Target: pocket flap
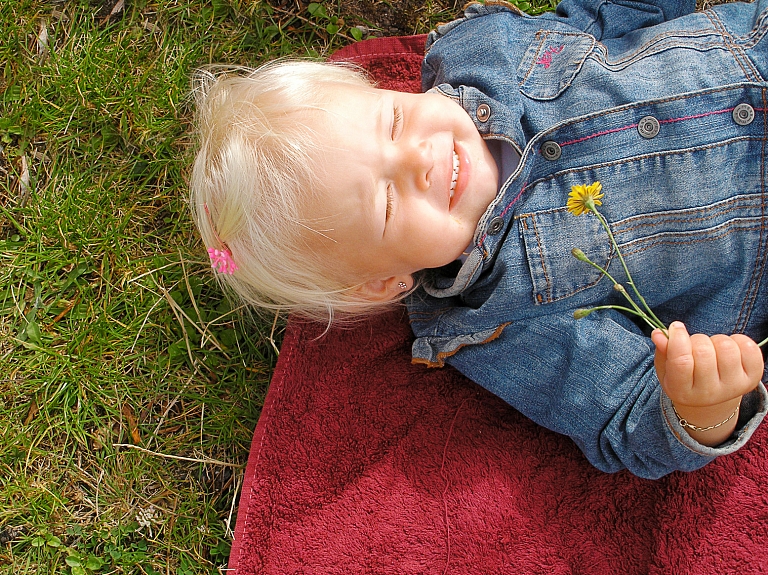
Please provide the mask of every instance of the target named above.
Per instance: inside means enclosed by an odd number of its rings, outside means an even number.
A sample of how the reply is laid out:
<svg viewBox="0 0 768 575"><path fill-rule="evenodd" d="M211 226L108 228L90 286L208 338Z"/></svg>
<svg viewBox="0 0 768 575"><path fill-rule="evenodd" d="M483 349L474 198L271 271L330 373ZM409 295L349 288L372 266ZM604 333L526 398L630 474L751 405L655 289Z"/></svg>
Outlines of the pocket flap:
<svg viewBox="0 0 768 575"><path fill-rule="evenodd" d="M595 37L585 34L541 31L527 50L518 68L517 73L521 92L532 99L549 100L556 98L570 85L596 43Z"/></svg>

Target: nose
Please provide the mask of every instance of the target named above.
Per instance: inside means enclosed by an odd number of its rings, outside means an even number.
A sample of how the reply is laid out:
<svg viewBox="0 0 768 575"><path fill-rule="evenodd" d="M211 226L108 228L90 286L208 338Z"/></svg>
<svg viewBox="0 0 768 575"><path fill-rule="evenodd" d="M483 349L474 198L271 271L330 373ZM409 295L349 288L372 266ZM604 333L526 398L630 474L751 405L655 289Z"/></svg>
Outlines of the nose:
<svg viewBox="0 0 768 575"><path fill-rule="evenodd" d="M403 183L413 187L419 191L428 191L430 184L430 173L434 163L431 143L427 140L405 142L400 151L400 166L399 175Z"/></svg>

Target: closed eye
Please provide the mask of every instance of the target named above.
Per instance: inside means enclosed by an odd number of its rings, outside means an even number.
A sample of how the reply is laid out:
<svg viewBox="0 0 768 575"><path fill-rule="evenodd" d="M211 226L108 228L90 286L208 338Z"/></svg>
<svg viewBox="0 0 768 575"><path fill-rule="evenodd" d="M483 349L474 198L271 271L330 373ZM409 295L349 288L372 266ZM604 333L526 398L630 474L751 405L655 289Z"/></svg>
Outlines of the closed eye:
<svg viewBox="0 0 768 575"><path fill-rule="evenodd" d="M389 221L392 211L394 198L393 189L391 185L387 186L386 195L386 210L385 221Z"/></svg>
<svg viewBox="0 0 768 575"><path fill-rule="evenodd" d="M398 134L400 127L402 123L403 116L401 108L395 105L393 113L394 115L393 121L391 138L394 140Z"/></svg>

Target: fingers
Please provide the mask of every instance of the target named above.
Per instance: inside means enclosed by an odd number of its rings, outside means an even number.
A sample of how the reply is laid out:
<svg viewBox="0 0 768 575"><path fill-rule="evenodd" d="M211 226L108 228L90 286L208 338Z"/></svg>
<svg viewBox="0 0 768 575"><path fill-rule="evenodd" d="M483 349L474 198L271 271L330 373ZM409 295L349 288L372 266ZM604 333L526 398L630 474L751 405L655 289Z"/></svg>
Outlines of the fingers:
<svg viewBox="0 0 768 575"><path fill-rule="evenodd" d="M733 382L744 376L744 370L742 364L741 350L738 344L730 337L723 335L716 335L709 338L707 342L702 342L701 347L707 357L711 356L716 372L714 376L725 382ZM697 373L696 377L701 377L703 382L705 381L704 376ZM696 351L694 351L694 359L698 361ZM711 375L710 379L715 379Z"/></svg>
<svg viewBox="0 0 768 575"><path fill-rule="evenodd" d="M737 334L730 337L740 348L742 368L747 377L753 384L747 391L750 391L756 387L758 382L762 379L765 367L763 355L761 349L754 340L742 334Z"/></svg>
<svg viewBox="0 0 768 575"><path fill-rule="evenodd" d="M740 334L732 336L716 335L711 337L701 334L689 335L684 325L674 321L669 327L669 338L666 342L663 333L654 331L651 336L656 346L655 365L658 377L666 393L674 402L687 405L714 405L747 393L756 387L763 374L764 364L761 350L751 338Z"/></svg>
<svg viewBox="0 0 768 575"><path fill-rule="evenodd" d="M737 363L734 360L732 353L729 353L727 358L720 358L712 338L703 334L694 334L691 338L691 353L694 361L693 382L699 389L698 391L702 392L711 387L716 386L719 380L719 361L722 359L729 359L728 366L733 368L730 373L734 374ZM720 348L727 348L728 353L734 351L725 342L721 341ZM728 336L722 336L729 340Z"/></svg>
<svg viewBox="0 0 768 575"><path fill-rule="evenodd" d="M742 395L754 389L763 374L763 360L761 351L755 342L750 338L741 334L737 334L732 336L720 335L709 337L703 336L700 341L694 341L694 359L696 366L694 373L695 384L713 392L719 383L721 394L715 397L720 399L723 393L729 395ZM708 374L705 369L711 370ZM701 360L701 373L699 369Z"/></svg>

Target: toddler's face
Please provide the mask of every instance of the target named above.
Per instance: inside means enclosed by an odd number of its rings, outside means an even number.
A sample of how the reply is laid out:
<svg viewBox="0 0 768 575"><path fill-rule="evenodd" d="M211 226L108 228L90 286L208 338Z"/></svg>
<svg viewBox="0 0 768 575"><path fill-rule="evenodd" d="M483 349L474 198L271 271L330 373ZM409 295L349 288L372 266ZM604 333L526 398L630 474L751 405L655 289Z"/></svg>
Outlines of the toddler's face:
<svg viewBox="0 0 768 575"><path fill-rule="evenodd" d="M466 112L452 100L439 94L412 94L348 86L343 86L326 109L330 112L329 139L322 160L325 170L321 177L328 187L311 211L323 220L323 233L336 241L333 254L358 273L360 281L398 279L422 269L442 266L455 260L471 243L477 223L496 194L498 186L498 171L492 156Z"/></svg>

